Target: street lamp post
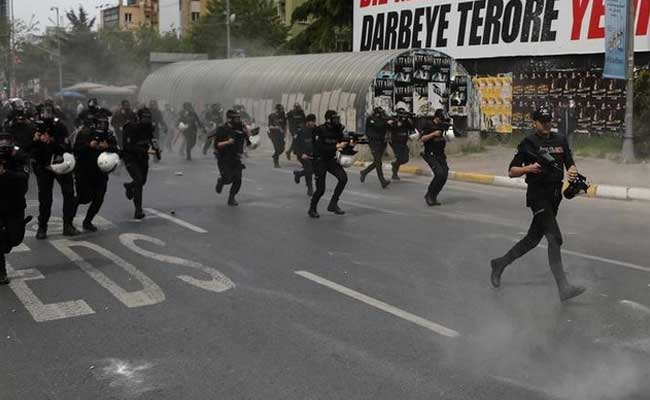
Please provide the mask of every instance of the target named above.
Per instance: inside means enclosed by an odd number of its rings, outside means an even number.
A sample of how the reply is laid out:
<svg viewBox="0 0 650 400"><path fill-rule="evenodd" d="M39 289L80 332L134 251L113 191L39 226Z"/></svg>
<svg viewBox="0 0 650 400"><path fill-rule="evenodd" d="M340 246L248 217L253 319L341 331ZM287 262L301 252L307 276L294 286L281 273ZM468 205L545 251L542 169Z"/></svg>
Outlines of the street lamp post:
<svg viewBox="0 0 650 400"><path fill-rule="evenodd" d="M63 88L62 62L61 48L60 15L59 16L60 11L58 6L54 6L50 8L50 11L56 11L56 17L57 29L56 36L57 34L58 57L57 56L58 62L59 87L59 92L62 92Z"/></svg>
<svg viewBox="0 0 650 400"><path fill-rule="evenodd" d="M226 0L226 19L227 41L227 53L226 58L229 59L231 55L231 48L230 27L230 22L231 18L230 7L230 0Z"/></svg>
<svg viewBox="0 0 650 400"><path fill-rule="evenodd" d="M628 62L626 74L627 75L626 88L625 131L623 137L622 156L623 162L630 163L635 162L634 135L634 115L633 111L634 103L634 62L635 32L634 28L635 22L635 0L627 0L627 8L628 12L627 19L627 53L626 55Z"/></svg>

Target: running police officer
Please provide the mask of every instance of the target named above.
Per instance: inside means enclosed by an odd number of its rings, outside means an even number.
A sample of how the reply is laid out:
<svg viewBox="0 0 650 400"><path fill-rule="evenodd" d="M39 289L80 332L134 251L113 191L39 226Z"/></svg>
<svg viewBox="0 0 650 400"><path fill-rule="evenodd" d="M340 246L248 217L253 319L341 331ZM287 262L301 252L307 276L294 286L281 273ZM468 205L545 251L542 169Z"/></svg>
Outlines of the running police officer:
<svg viewBox="0 0 650 400"><path fill-rule="evenodd" d="M430 167L434 176L428 187L427 193L425 195L425 200L428 206L439 206L438 196L446 183L448 178L449 168L447 163L445 151L446 145L445 132L450 127L449 122L450 120L446 112L442 109L437 109L434 114L433 121L425 120L422 127L423 131L420 139L424 142L424 150L422 157Z"/></svg>
<svg viewBox="0 0 650 400"><path fill-rule="evenodd" d="M5 255L9 253L13 247L17 246L23 241L25 232L25 225L32 217L25 218L24 214L26 206L25 196L28 189L28 179L29 173L28 160L25 154L19 151L15 146L14 138L10 135L3 132L0 126L0 191L2 195L0 199L0 285L8 284Z"/></svg>
<svg viewBox="0 0 650 400"><path fill-rule="evenodd" d="M272 157L275 168L279 168L279 158L285 149L285 136L287 128L287 118L284 111L284 107L280 104L277 104L275 112L269 115L268 119L269 137L271 139L274 149L274 153Z"/></svg>
<svg viewBox="0 0 650 400"><path fill-rule="evenodd" d="M205 121L209 128L211 132L215 132L217 128L223 125L223 111L222 107L220 103L216 103L211 105L205 114ZM213 140L214 136L210 135L206 139L204 143L202 151L203 155L206 155L210 147L213 147Z"/></svg>
<svg viewBox="0 0 650 400"><path fill-rule="evenodd" d="M317 127L316 122L316 116L313 114L308 114L305 119L305 124L302 128L298 128L295 136L294 137L293 146L297 157L302 166L302 170L293 171L295 184L300 184L300 179L304 176L307 187L307 196L313 196L313 158L313 139L314 131Z"/></svg>
<svg viewBox="0 0 650 400"><path fill-rule="evenodd" d="M219 195L222 191L224 185L231 185L227 204L230 206L239 206L235 198L241 187L242 177L242 171L245 167L241 160L247 136L244 132L244 128L242 123L240 114L234 110L228 110L226 114L226 123L217 129L214 143L215 153L220 173L215 190Z"/></svg>
<svg viewBox="0 0 650 400"><path fill-rule="evenodd" d="M387 146L386 135L389 127L393 121L388 119L384 111L381 107L376 107L373 111L372 115L368 116L366 120L366 135L368 138L368 142L373 158L373 162L360 173L360 179L362 183L365 182L366 176L374 169L375 169L382 188L386 188L391 182L385 179L383 172L382 159Z"/></svg>
<svg viewBox="0 0 650 400"><path fill-rule="evenodd" d="M136 116L132 109L129 100L122 100L120 109L112 116L111 122L118 142L122 141L124 125L131 121L135 121Z"/></svg>
<svg viewBox="0 0 650 400"><path fill-rule="evenodd" d="M117 144L115 136L109 129L109 120L104 117L98 117L92 127L85 127L77 134L74 145L74 152L78 165L75 171L75 178L78 200L78 204L90 204L81 228L87 231L94 232L98 229L93 223L93 219L98 213L103 203L108 184L108 173L101 170L98 164L98 159L103 152L117 152Z"/></svg>
<svg viewBox="0 0 650 400"><path fill-rule="evenodd" d="M561 302L584 293L586 288L572 285L568 281L562 264L561 253L562 237L556 217L562 197L562 190L565 167L568 171L568 179L571 183L577 178L578 174L567 140L562 136L551 132L552 121L551 112L546 108L540 108L532 114L536 132L525 138L519 145L515 156L510 164L509 177L514 178L526 175L527 188L526 203L533 213L533 219L526 236L502 257L491 260L491 282L494 287L500 287L502 273L507 266L537 246L543 237L547 238L549 264L557 285Z"/></svg>
<svg viewBox="0 0 650 400"><path fill-rule="evenodd" d="M286 153L287 160L291 160L291 153L294 152L299 157L295 149L294 142L298 133L300 129L304 128L306 121L306 117L304 112L300 103L295 103L294 108L287 113L287 117L289 129L290 134L292 138L292 142L289 148Z"/></svg>
<svg viewBox="0 0 650 400"><path fill-rule="evenodd" d="M35 129L33 122L28 118L24 104L21 99L15 99L10 104L11 110L5 122L5 129L8 134L12 135L16 144L24 155L28 155L32 146Z"/></svg>
<svg viewBox="0 0 650 400"><path fill-rule="evenodd" d="M325 115L325 123L314 130L314 137L313 166L316 182L316 191L312 197L308 214L312 218L319 218L320 216L317 211L318 202L325 192L326 176L328 172L335 176L338 182L332 196L327 210L338 215L342 215L346 213L338 206L339 199L347 183L347 175L344 169L337 161L337 151L346 147L350 144L349 141L345 141L343 133L344 128L336 111L328 110Z"/></svg>
<svg viewBox="0 0 650 400"><path fill-rule="evenodd" d="M157 143L154 137L154 127L151 112L146 107L138 110L136 121L130 121L124 126L123 145L122 156L132 181L124 184L127 199L133 200L135 208L134 219L143 219L145 216L142 206L143 188L147 180L149 165L149 151L151 147L156 152L156 156L160 157L160 151Z"/></svg>
<svg viewBox="0 0 650 400"><path fill-rule="evenodd" d="M80 233L74 226L73 221L76 213L77 203L74 190L74 181L72 172L74 160L71 153L72 149L67 128L64 124L55 117L51 107L45 106L41 108L40 120L36 125L36 131L33 138L32 153L34 160L34 172L37 178L39 205L38 229L36 239L47 239L48 224L51 214L54 180L58 182L61 188L63 199L63 236L74 236Z"/></svg>
<svg viewBox="0 0 650 400"><path fill-rule="evenodd" d="M395 161L391 164L392 168L392 180L400 180L398 174L400 166L406 164L409 160L409 149L408 144L409 136L414 128L413 122L411 118L411 114L402 108L397 110L397 114L395 122L390 125L390 144L395 156Z"/></svg>
<svg viewBox="0 0 650 400"><path fill-rule="evenodd" d="M198 131L200 129L205 133L205 129L193 107L190 102L185 102L179 118L179 125L182 124L187 128L183 132L185 142L186 160L191 162L192 158L191 153L193 148L196 144Z"/></svg>
<svg viewBox="0 0 650 400"><path fill-rule="evenodd" d="M106 108L100 107L97 99L95 98L88 99L87 108L83 109L79 114L76 121L76 126L79 127L84 126L90 129L94 126L96 119L101 118L108 118L112 116L112 112Z"/></svg>

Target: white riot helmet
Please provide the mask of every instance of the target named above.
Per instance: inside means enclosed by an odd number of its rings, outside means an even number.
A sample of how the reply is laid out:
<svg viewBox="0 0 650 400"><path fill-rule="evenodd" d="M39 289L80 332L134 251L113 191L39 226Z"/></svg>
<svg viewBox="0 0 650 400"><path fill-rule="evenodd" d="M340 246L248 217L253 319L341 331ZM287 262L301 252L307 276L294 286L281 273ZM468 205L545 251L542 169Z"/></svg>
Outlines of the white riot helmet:
<svg viewBox="0 0 650 400"><path fill-rule="evenodd" d="M443 134L444 139L448 142L455 140L455 136L454 132L453 127L448 128Z"/></svg>
<svg viewBox="0 0 650 400"><path fill-rule="evenodd" d="M248 146L252 149L257 149L255 148L259 147L260 142L260 138L259 135L249 136L250 146Z"/></svg>
<svg viewBox="0 0 650 400"><path fill-rule="evenodd" d="M64 175L69 173L73 171L76 165L76 161L74 157L71 153L66 152L61 156L54 156L50 165L49 168L52 172L58 175Z"/></svg>
<svg viewBox="0 0 650 400"><path fill-rule="evenodd" d="M97 164L100 170L105 173L110 173L114 171L118 166L120 161L119 154L112 152L102 152L99 156L97 160Z"/></svg>
<svg viewBox="0 0 650 400"><path fill-rule="evenodd" d="M187 130L189 126L186 124L182 122L181 121L178 125L178 127L179 131L183 132Z"/></svg>
<svg viewBox="0 0 650 400"><path fill-rule="evenodd" d="M354 165L355 159L356 161L356 156L354 155L348 154L344 154L339 151L337 154L336 159L337 157L337 162L344 168L348 168Z"/></svg>
<svg viewBox="0 0 650 400"><path fill-rule="evenodd" d="M420 139L421 135L421 133L416 129L415 128L414 132L409 135L409 139L413 141L416 141Z"/></svg>

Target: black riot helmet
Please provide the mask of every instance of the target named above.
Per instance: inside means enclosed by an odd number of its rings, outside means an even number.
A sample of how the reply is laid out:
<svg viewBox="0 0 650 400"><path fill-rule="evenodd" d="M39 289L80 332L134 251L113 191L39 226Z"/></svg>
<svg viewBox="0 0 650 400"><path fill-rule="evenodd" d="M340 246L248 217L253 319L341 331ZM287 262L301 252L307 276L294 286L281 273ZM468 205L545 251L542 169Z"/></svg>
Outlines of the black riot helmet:
<svg viewBox="0 0 650 400"><path fill-rule="evenodd" d="M276 104L275 108L277 113L282 113L284 112L284 108L282 104Z"/></svg>
<svg viewBox="0 0 650 400"><path fill-rule="evenodd" d="M87 104L89 109L94 110L98 108L99 107L99 103L97 99L96 98L93 98L89 99Z"/></svg>
<svg viewBox="0 0 650 400"><path fill-rule="evenodd" d="M122 100L121 104L121 108L125 110L129 110L131 109L130 102L127 100Z"/></svg>
<svg viewBox="0 0 650 400"><path fill-rule="evenodd" d="M5 133L0 133L0 160L6 160L10 158L14 154L15 148L15 144L13 136L9 134Z"/></svg>
<svg viewBox="0 0 650 400"><path fill-rule="evenodd" d="M41 120L49 122L55 119L55 111L53 105L47 103L43 103L39 108L38 112Z"/></svg>
<svg viewBox="0 0 650 400"><path fill-rule="evenodd" d="M183 105L183 109L188 112L192 111L192 104L189 102L184 102Z"/></svg>
<svg viewBox="0 0 650 400"><path fill-rule="evenodd" d="M302 107L300 103L296 102L294 105L294 110L299 111L303 110L302 109Z"/></svg>
<svg viewBox="0 0 650 400"><path fill-rule="evenodd" d="M241 125L241 116L239 112L233 109L227 111L226 116L227 119L230 124L234 127L240 125Z"/></svg>
<svg viewBox="0 0 650 400"><path fill-rule="evenodd" d="M144 124L151 124L152 122L152 115L150 110L146 107L143 107L138 110L137 115L137 116L139 123Z"/></svg>
<svg viewBox="0 0 650 400"><path fill-rule="evenodd" d="M340 126L341 124L341 120L339 115L336 111L332 110L328 110L325 114L325 118L326 124L328 124L332 126Z"/></svg>
<svg viewBox="0 0 650 400"><path fill-rule="evenodd" d="M377 117L380 117L384 115L385 113L382 107L375 107L373 110L373 115Z"/></svg>
<svg viewBox="0 0 650 400"><path fill-rule="evenodd" d="M96 119L94 124L95 130L99 131L97 132L105 133L109 132L109 123L108 119L104 116L101 116Z"/></svg>

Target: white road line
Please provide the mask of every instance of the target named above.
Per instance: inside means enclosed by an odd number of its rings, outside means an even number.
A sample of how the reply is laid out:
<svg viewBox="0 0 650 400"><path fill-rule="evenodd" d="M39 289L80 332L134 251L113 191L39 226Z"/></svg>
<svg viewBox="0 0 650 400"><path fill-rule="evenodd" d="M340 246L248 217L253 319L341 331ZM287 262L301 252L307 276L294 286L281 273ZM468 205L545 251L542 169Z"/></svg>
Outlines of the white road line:
<svg viewBox="0 0 650 400"><path fill-rule="evenodd" d="M208 231L204 229L182 220L152 208L145 208L145 211L172 222L180 226L188 229L195 232L200 233L208 233Z"/></svg>
<svg viewBox="0 0 650 400"><path fill-rule="evenodd" d="M306 271L294 271L294 273L307 279L327 287L338 292L386 312L395 316L403 319L430 330L441 335L453 338L460 336L458 332L400 309L383 302L328 280Z"/></svg>
<svg viewBox="0 0 650 400"><path fill-rule="evenodd" d="M355 207L367 209L384 213L393 215L402 216L408 216L408 214L391 210L383 208L376 207L349 201L345 200L339 200L339 202L343 204L347 204Z"/></svg>
<svg viewBox="0 0 650 400"><path fill-rule="evenodd" d="M636 270L650 273L650 267L646 267L622 261L591 255L579 252L568 250L562 249L561 251L562 253L579 257L595 261L606 263L623 267ZM540 248L547 249L547 245L539 245ZM518 242L518 240L511 238L509 239L514 242Z"/></svg>

